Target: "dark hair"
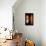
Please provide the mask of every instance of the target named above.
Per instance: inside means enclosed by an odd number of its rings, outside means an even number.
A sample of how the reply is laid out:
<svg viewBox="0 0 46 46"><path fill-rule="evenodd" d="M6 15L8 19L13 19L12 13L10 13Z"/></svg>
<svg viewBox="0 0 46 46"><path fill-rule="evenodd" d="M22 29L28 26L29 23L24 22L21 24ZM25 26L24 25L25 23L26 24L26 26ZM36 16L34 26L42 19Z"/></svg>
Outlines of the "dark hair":
<svg viewBox="0 0 46 46"><path fill-rule="evenodd" d="M35 46L35 42L34 45Z"/></svg>

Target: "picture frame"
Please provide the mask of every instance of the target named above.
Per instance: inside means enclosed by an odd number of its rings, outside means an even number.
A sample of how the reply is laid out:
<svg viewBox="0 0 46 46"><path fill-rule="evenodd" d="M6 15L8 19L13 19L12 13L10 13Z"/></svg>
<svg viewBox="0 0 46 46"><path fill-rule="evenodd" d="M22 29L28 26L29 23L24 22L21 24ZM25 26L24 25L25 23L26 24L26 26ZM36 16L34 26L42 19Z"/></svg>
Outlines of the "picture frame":
<svg viewBox="0 0 46 46"><path fill-rule="evenodd" d="M34 14L32 13L25 13L25 25L33 25L34 23Z"/></svg>

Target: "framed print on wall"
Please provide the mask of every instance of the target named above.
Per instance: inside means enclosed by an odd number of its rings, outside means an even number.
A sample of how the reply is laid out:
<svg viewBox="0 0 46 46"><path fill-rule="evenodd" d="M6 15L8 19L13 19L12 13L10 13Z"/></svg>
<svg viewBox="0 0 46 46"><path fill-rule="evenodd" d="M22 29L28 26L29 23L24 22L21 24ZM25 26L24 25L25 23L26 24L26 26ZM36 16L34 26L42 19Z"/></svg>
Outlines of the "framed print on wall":
<svg viewBox="0 0 46 46"><path fill-rule="evenodd" d="M34 14L32 13L25 13L25 25L33 25L34 23Z"/></svg>

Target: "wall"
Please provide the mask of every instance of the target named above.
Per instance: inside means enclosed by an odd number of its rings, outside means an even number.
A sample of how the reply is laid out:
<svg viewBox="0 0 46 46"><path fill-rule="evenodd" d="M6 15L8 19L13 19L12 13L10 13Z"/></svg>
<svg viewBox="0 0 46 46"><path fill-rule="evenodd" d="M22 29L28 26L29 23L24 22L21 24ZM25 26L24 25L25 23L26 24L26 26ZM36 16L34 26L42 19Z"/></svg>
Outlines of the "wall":
<svg viewBox="0 0 46 46"><path fill-rule="evenodd" d="M36 46L41 46L41 36L40 31L41 33L40 28L40 23L39 22L40 18L41 6L41 1L39 0L24 0L19 4L21 5L17 5L19 6L15 9L15 7L13 8L14 14L15 23L14 21L15 25L15 29L19 31L17 32L22 32L23 33L23 37L29 39L34 40L36 44ZM25 23L25 13L28 13L26 12L33 13L34 13L34 25L32 26L26 26ZM14 6L16 6L15 4Z"/></svg>
<svg viewBox="0 0 46 46"><path fill-rule="evenodd" d="M13 4L17 1L15 0L0 0L0 27L6 27L10 29L12 29L12 8Z"/></svg>
<svg viewBox="0 0 46 46"><path fill-rule="evenodd" d="M12 27L13 26L12 23L14 22L12 21L12 15L14 15L12 14L12 7L16 1L16 0L0 0L0 32L1 34L0 34L0 38L5 38L5 36L10 35L10 32L7 30L7 32L4 31L3 30L5 30L3 29L5 27L8 28L10 30L12 29ZM1 27L3 27L1 30ZM3 29L3 30L2 29ZM1 32L2 32L2 33ZM8 38L9 38L9 37Z"/></svg>
<svg viewBox="0 0 46 46"><path fill-rule="evenodd" d="M40 21L40 26L41 34L41 38L42 46L46 46L46 0L42 0L41 3L41 10Z"/></svg>

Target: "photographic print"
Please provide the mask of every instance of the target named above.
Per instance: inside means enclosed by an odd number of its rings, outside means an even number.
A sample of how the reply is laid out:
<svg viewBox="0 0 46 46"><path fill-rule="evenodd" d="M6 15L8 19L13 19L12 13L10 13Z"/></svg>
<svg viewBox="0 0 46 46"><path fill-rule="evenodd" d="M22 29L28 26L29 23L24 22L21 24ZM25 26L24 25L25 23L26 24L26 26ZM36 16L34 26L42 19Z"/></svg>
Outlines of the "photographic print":
<svg viewBox="0 0 46 46"><path fill-rule="evenodd" d="M25 25L33 25L34 23L34 17L33 13L25 13Z"/></svg>

